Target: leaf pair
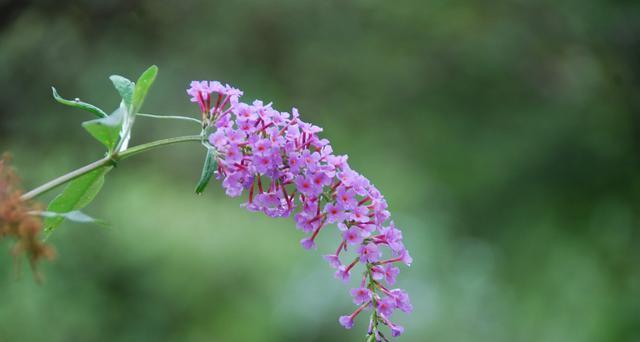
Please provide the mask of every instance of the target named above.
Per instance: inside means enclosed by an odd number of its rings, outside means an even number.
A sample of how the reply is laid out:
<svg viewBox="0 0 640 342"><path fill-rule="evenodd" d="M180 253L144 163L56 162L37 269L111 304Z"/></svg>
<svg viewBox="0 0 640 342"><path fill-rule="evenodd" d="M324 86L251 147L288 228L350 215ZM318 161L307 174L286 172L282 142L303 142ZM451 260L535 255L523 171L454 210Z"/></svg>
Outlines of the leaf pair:
<svg viewBox="0 0 640 342"><path fill-rule="evenodd" d="M142 105L147 94L157 75L158 70L157 66L153 65L144 72L138 79L136 84L123 77L118 75L112 75L110 78L115 87L122 99L119 109L124 111L122 122L119 132L119 142L117 146L113 146L116 152L122 151L126 149L131 135L131 129L135 120L135 117Z"/></svg>
<svg viewBox="0 0 640 342"><path fill-rule="evenodd" d="M154 64L144 72L135 83L119 75L112 75L110 79L122 99L118 108L110 114L91 104L83 102L78 99L70 100L62 98L52 86L53 96L60 103L87 111L99 118L83 122L82 125L92 136L106 147L108 155L112 156L126 149L128 145L135 116L140 109L149 90L157 75L158 69ZM62 192L50 202L46 212L40 213L45 216L44 225L45 232L48 236L66 219L82 222L95 222L97 221L79 211L90 203L98 193L104 184L105 175L111 170L113 166L104 166L81 176L70 182Z"/></svg>

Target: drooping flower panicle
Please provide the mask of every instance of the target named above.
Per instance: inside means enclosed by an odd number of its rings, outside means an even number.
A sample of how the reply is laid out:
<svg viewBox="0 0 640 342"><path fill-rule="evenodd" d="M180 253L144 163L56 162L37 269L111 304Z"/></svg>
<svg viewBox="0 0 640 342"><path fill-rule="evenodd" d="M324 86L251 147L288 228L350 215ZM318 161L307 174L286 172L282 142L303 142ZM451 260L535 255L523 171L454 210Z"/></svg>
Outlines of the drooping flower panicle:
<svg viewBox="0 0 640 342"><path fill-rule="evenodd" d="M395 309L410 313L412 309L407 293L400 289L387 289L394 284L399 271L397 263L411 264L412 260L402 241L402 234L390 219L387 203L382 195L368 179L350 168L347 155L335 155L329 141L318 136L322 128L302 121L296 107L289 112L281 112L257 99L250 104L239 102L242 91L216 81L193 81L187 92L199 106L203 116L203 127L211 129L208 141L216 152L217 164L216 178L221 180L227 195L235 197L247 192L249 197L244 205L248 210L262 212L271 217L293 217L297 227L306 234L300 242L305 249L317 248L316 238L327 225L335 223L342 234L336 252L324 257L336 271L335 277L347 282L358 263L364 266L361 285L351 291L354 302L358 307L352 314L340 317L339 323L349 330L352 326L354 318L365 309L372 310L368 334L378 340L387 339L379 329L379 323L389 326L393 337L401 334L404 328L391 322L390 318ZM357 254L347 257L349 247Z"/></svg>

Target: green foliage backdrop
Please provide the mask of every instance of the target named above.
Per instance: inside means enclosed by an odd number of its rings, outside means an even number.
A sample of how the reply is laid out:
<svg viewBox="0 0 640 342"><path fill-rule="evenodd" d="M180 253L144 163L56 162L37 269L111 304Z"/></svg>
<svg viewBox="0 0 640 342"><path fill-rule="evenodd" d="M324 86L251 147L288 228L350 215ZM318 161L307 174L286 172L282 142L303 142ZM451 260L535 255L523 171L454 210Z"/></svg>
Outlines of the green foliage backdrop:
<svg viewBox="0 0 640 342"><path fill-rule="evenodd" d="M292 0L262 1L38 1L0 0L0 150L10 150L28 189L102 156L102 148L76 124L87 117L54 102L50 87L108 109L119 100L107 77L115 73L135 78L147 65L158 64L162 70L145 102L145 113L194 115L197 111L184 92L191 79L218 79L244 89L246 98L261 98L284 110L296 105L306 120L322 125L337 152L350 154L350 163L370 178L386 196L415 262L398 280L412 295L415 313L396 318L407 329L402 341L640 341L640 4L636 1L423 1L304 1ZM41 265L47 281L37 286L25 267L17 280L6 240L0 246L0 341L350 341L360 339L366 322L357 321L359 329L344 331L336 318L352 309L345 286L335 279L319 253L334 248L337 232L321 236L318 252L306 252L298 245L300 235L290 220L272 220L240 209L240 199L227 199L216 182L200 197L192 193L201 171L203 151L197 144L173 146L128 159L112 170L102 192L87 211L110 222L110 229L64 223L49 240L59 250L57 261ZM134 143L192 132L191 123L140 121L136 122Z"/></svg>

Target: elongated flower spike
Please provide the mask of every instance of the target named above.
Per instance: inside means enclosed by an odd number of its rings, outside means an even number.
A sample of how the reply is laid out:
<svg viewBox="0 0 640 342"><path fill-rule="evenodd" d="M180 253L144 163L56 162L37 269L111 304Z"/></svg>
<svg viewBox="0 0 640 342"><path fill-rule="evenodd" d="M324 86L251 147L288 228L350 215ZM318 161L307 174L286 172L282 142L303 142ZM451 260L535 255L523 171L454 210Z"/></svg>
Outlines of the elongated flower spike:
<svg viewBox="0 0 640 342"><path fill-rule="evenodd" d="M270 105L257 100L249 104L238 101L243 91L216 81L193 81L187 92L203 113L203 126L212 129L208 141L216 151L217 165L216 178L221 181L227 195L233 197L248 191L248 201L242 205L251 211L261 212L271 217L293 217L297 226L306 236L299 241L305 249L317 249L316 238L327 225L336 224L341 233L336 252L324 257L336 271L336 278L348 282L357 265L362 265L362 280L359 287L351 290L354 303L359 306L353 313L339 318L339 324L350 330L356 318L362 311L371 310L367 340L386 340L380 329L381 325L389 326L392 336L399 336L405 329L389 320L394 311L412 312L408 294L404 290L387 288L395 283L399 270L395 265L399 263L410 265L412 260L402 241L402 233L390 219L387 203L382 195L368 179L350 168L347 155L335 155L329 141L318 136L322 128L302 121L297 108L292 108L291 113L277 111Z"/></svg>

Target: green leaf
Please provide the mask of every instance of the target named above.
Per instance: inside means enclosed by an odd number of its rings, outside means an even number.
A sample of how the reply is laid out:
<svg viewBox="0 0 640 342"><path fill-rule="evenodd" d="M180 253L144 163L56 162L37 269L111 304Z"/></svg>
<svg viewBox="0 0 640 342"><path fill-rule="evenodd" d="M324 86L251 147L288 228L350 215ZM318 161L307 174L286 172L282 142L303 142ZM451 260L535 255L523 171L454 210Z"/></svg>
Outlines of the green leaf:
<svg viewBox="0 0 640 342"><path fill-rule="evenodd" d="M135 84L135 89L133 94L132 103L130 111L130 115L135 115L140 109L148 92L156 77L158 72L158 66L152 65L140 76Z"/></svg>
<svg viewBox="0 0 640 342"><path fill-rule="evenodd" d="M110 115L104 118L96 119L88 121L82 123L82 126L95 138L106 146L111 152L118 142L124 118L125 109L121 106Z"/></svg>
<svg viewBox="0 0 640 342"><path fill-rule="evenodd" d="M203 167L201 176L195 190L196 194L200 194L204 191L217 167L217 162L215 156L214 151L208 148L207 153Z"/></svg>
<svg viewBox="0 0 640 342"><path fill-rule="evenodd" d="M157 75L158 70L157 66L153 65L144 72L140 76L135 84L125 85L124 78L115 77L115 82L113 76L111 78L117 88L121 86L128 87L133 86L133 93L129 104L125 95L128 95L128 88L121 94L123 97L123 104L126 110L120 134L120 140L115 150L122 151L127 149L131 134L131 130L135 120L135 116L138 112L142 105L150 87L153 83Z"/></svg>
<svg viewBox="0 0 640 342"><path fill-rule="evenodd" d="M133 82L124 77L117 75L113 75L109 77L115 88L121 96L124 103L127 108L131 107L135 85Z"/></svg>
<svg viewBox="0 0 640 342"><path fill-rule="evenodd" d="M101 109L95 106L88 103L83 102L78 99L72 100L65 99L60 96L57 91L53 86L52 91L54 99L58 102L66 105L84 110L92 113L98 117L107 117L108 115Z"/></svg>
<svg viewBox="0 0 640 342"><path fill-rule="evenodd" d="M94 218L78 210L68 212L64 213L48 212L50 211L39 212L38 215L47 218L59 218L66 219L73 222L80 223L89 223L96 224L102 226L108 226L107 222L104 220Z"/></svg>
<svg viewBox="0 0 640 342"><path fill-rule="evenodd" d="M46 211L54 213L67 213L76 210L80 210L91 202L100 190L104 183L104 176L113 168L110 166L105 166L92 171L70 182L60 195L54 198L49 204ZM48 237L63 221L66 217L57 216L44 218L44 230Z"/></svg>

